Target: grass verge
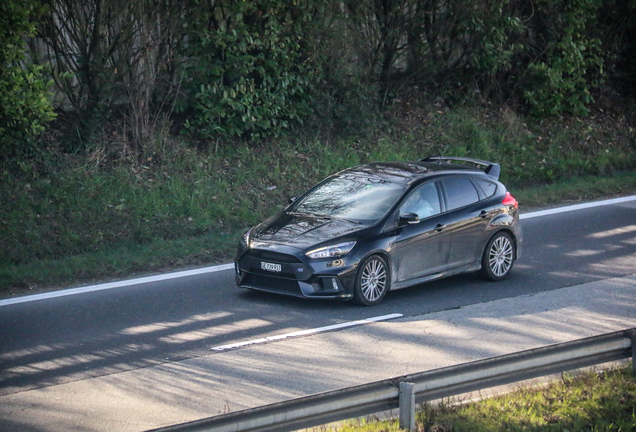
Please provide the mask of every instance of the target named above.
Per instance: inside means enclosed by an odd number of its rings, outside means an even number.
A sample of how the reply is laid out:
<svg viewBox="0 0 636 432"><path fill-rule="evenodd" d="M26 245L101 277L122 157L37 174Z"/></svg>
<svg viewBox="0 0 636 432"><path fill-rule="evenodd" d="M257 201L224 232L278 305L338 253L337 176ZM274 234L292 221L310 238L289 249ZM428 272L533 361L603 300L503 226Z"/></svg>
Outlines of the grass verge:
<svg viewBox="0 0 636 432"><path fill-rule="evenodd" d="M558 181L554 183L538 186L524 187L512 190L522 205L522 209L535 209L565 205L636 194L636 172L625 172L603 177L592 176L578 177Z"/></svg>
<svg viewBox="0 0 636 432"><path fill-rule="evenodd" d="M174 240L159 240L149 243L53 259L34 260L24 264L0 267L0 291L0 298L23 295L91 283L98 283L130 277L136 277L148 274L229 262L236 248L236 241L242 231Z"/></svg>
<svg viewBox="0 0 636 432"><path fill-rule="evenodd" d="M631 374L631 364L626 366L601 372L588 372L578 375L570 375L564 374L562 379L545 386L523 388L507 394L478 401L462 404L452 400L443 401L437 405L424 405L417 414L416 429L422 432L474 432L519 431L550 432L581 431L619 431L624 432L636 430L636 377ZM394 432L401 431L397 420L370 422L355 420L333 429L321 428L322 431L355 432Z"/></svg>
<svg viewBox="0 0 636 432"><path fill-rule="evenodd" d="M324 177L344 168L369 161L414 160L437 154L473 157L496 161L502 165L502 180L526 209L634 193L636 189L636 137L623 117L607 114L586 119L557 119L549 123L525 119L505 110L496 111L479 108L450 110L434 104L411 104L406 112L395 113L371 134L335 139L305 131L304 135L256 143L239 142L196 146L178 139L165 139L134 159L116 151L117 146L108 141L81 155L53 154L43 165L25 164L22 174L3 171L0 178L0 297L130 275L230 261L240 232L284 207L289 197L297 195Z"/></svg>

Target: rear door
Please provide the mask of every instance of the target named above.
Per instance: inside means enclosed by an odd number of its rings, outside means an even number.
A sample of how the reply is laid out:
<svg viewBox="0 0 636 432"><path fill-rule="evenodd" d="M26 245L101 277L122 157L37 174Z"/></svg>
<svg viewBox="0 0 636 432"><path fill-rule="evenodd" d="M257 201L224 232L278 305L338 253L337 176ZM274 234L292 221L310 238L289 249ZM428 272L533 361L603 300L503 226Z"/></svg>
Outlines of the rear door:
<svg viewBox="0 0 636 432"><path fill-rule="evenodd" d="M487 234L486 230L495 210L489 204L491 200L485 200L486 194L480 186L467 177L452 177L441 180L447 209L448 219L447 223L450 233L450 245L449 268L463 266L478 262L481 258L482 250L485 243ZM492 186L488 192L494 194L497 184L485 181L488 185Z"/></svg>

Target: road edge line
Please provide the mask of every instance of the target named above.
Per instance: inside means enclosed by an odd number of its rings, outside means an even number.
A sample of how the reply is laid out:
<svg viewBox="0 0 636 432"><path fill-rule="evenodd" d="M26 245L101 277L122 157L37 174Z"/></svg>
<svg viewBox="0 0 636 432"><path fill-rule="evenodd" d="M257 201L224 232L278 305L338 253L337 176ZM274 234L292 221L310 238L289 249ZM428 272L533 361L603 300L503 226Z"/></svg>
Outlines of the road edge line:
<svg viewBox="0 0 636 432"><path fill-rule="evenodd" d="M46 293L29 295L0 300L0 307L5 306L33 301L42 300L78 294L130 286L191 276L196 275L220 272L234 268L234 263L229 263L215 266L139 278L82 287L65 289ZM519 215L522 220L591 208L628 202L632 201L636 201L636 195L561 207L539 211Z"/></svg>
<svg viewBox="0 0 636 432"><path fill-rule="evenodd" d="M136 285L181 278L185 277L218 272L228 270L234 268L234 264L225 264L215 266L163 274L114 282L59 290L46 293L36 294L0 300L0 307L27 302L54 298L72 295Z"/></svg>
<svg viewBox="0 0 636 432"><path fill-rule="evenodd" d="M624 197L606 200L592 202L579 204L533 212L525 214L521 214L520 217L521 220L551 215L586 209L603 206L618 204L632 201L636 201L636 196L627 196L629 197Z"/></svg>

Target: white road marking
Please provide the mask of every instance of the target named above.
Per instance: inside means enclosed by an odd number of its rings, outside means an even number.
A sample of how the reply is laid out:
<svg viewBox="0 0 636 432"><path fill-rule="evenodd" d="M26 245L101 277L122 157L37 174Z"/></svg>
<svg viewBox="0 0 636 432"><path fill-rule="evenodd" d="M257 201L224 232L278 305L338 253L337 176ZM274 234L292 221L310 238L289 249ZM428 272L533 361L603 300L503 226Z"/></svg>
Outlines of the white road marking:
<svg viewBox="0 0 636 432"><path fill-rule="evenodd" d="M191 276L218 272L228 270L234 268L234 264L226 264L216 266L164 274L120 281L109 283L88 286L61 290L44 293L25 296L2 300L0 300L0 307L15 304L53 298L104 290L137 285L166 280L175 279Z"/></svg>
<svg viewBox="0 0 636 432"><path fill-rule="evenodd" d="M297 337L310 335L347 328L364 325L375 322L389 320L403 317L403 314L397 313L392 314L355 321L342 323L318 328L305 330L284 334L268 337L230 344L214 347L211 349L214 351L224 351L232 349L240 348L251 345L259 344Z"/></svg>
<svg viewBox="0 0 636 432"><path fill-rule="evenodd" d="M520 219L527 219L563 213L584 209L617 204L632 201L636 201L636 196L625 197L607 200L592 202L574 205L539 211L520 215Z"/></svg>
<svg viewBox="0 0 636 432"><path fill-rule="evenodd" d="M65 296L110 289L136 285L185 277L202 274L213 273L227 270L235 268L233 264L222 265L172 273L109 283L76 288L62 290L45 293L0 300L0 307L16 304ZM527 219L568 212L584 209L617 204L632 201L636 201L636 196L629 196L620 198L587 203L522 214L521 213L520 219Z"/></svg>

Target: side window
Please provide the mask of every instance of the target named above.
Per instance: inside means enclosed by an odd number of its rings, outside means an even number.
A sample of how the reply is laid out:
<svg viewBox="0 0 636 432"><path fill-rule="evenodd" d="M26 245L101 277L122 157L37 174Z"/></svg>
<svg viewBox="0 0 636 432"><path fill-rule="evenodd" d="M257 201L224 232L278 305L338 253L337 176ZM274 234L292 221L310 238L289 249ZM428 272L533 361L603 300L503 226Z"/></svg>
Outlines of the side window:
<svg viewBox="0 0 636 432"><path fill-rule="evenodd" d="M421 220L423 219L441 212L439 197L435 183L431 182L423 185L414 190L406 199L400 208L399 214L402 214L410 212L417 214Z"/></svg>
<svg viewBox="0 0 636 432"><path fill-rule="evenodd" d="M484 193L486 199L494 195L497 189L497 185L494 183L485 180L479 179L472 179Z"/></svg>
<svg viewBox="0 0 636 432"><path fill-rule="evenodd" d="M479 201L479 195L473 183L467 178L450 178L448 179L444 179L443 182L446 192L448 203L448 211L453 210Z"/></svg>

